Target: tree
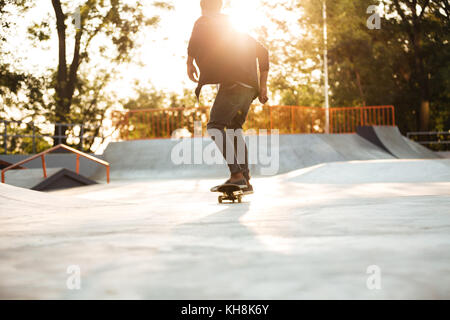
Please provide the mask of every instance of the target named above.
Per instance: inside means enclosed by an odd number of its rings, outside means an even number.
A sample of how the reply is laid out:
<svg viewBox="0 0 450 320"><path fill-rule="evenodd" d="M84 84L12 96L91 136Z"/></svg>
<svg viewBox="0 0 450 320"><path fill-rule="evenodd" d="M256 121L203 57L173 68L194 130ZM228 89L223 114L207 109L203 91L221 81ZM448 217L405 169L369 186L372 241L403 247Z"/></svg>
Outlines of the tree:
<svg viewBox="0 0 450 320"><path fill-rule="evenodd" d="M13 6L15 3L18 7L24 4L20 1L15 2L11 0L0 0L0 25L2 32L0 35L0 58L1 56L0 65L0 95L4 95L8 91L15 93L18 91L21 85L26 79L26 75L22 73L18 73L11 70L10 64L4 61L6 60L3 58L9 54L4 47L4 44L7 40L7 32L14 24L7 6Z"/></svg>
<svg viewBox="0 0 450 320"><path fill-rule="evenodd" d="M9 119L8 106L12 106L23 112L19 118L16 116L14 120L21 121L30 114L29 110L43 104L43 94L44 80L22 71L17 71L11 63L13 54L6 49L4 45L10 36L10 30L15 29L17 18L16 20L11 11L16 10L23 12L29 8L28 2L24 0L0 0L0 25L2 32L0 35L0 119ZM2 141L0 148L1 152L19 153L32 151L32 138L20 138L13 139L9 138L6 144L8 150L4 150L4 141ZM37 134L40 134L40 128L34 128L29 124L24 126L19 123L6 123L5 121L2 125L2 139L5 131L9 136L18 135L31 135L33 131ZM45 141L37 141L38 149L47 147Z"/></svg>
<svg viewBox="0 0 450 320"><path fill-rule="evenodd" d="M12 11L24 12L38 4L25 0L0 0L0 23L3 31L0 36L0 100L2 117L9 118L12 110L20 111L21 120L25 119L33 121L43 115L48 122L71 123L81 123L86 125L85 133L92 137L100 134L99 130L107 110L113 104L113 97L105 90L110 80L114 78L114 64L131 63L134 49L138 47L137 38L138 33L157 26L159 19L157 14L148 15L143 4L129 5L119 0L86 0L77 10L72 1L51 1L54 17L48 16L38 23L29 26L28 33L35 43L51 40L53 26L55 26L58 38L58 66L42 75L34 75L15 70L14 55L5 51L2 44L12 38L6 31L12 28L17 18ZM83 150L89 150L93 143L93 139L81 141L71 139L69 144ZM173 8L168 3L156 1L150 5L156 10L164 10ZM69 135L75 131L73 127L64 126L60 128L61 134ZM107 70L98 67L99 61L111 68ZM74 21L71 21L71 14L75 12ZM54 134L58 134L59 130L56 126ZM58 139L54 139L54 144L60 143ZM62 143L68 143L66 139L62 139Z"/></svg>
<svg viewBox="0 0 450 320"><path fill-rule="evenodd" d="M446 21L442 26L448 28L450 6L447 1L417 0L394 0L385 3L388 8L390 13L396 13L400 17L399 26L407 36L408 40L404 42L408 49L406 54L409 56L410 67L414 77L413 86L417 88L420 94L420 113L419 127L421 131L428 131L430 123L430 104L431 92L430 83L431 71L428 64L427 57L427 47L432 46L434 39L430 39L430 34L442 25L434 23L435 19Z"/></svg>
<svg viewBox="0 0 450 320"><path fill-rule="evenodd" d="M315 24L315 14L307 13L307 4L303 2L281 2L265 1L264 6L270 19L259 31L259 38L268 48L270 53L271 67L269 83L269 91L272 96L272 100L276 99L278 104L308 106L319 106L323 104L321 80L316 71L320 70L323 48L321 44L320 26ZM317 14L321 17L320 5Z"/></svg>
<svg viewBox="0 0 450 320"><path fill-rule="evenodd" d="M152 84L146 86L136 81L134 89L136 93L136 97L131 97L120 102L120 104L126 109L124 113L118 112L114 113L113 121L121 137L127 139L131 138L138 139L153 137L159 138L170 136L171 130L180 129L185 129L191 132L194 132L194 122L202 118L207 119L207 108L196 108L197 100L195 94L192 90L184 89L182 95L175 92L166 92L156 89ZM200 98L200 106L207 106L214 98L215 94L211 92L211 88L205 88L205 91ZM169 131L167 131L167 117L169 117L170 126ZM131 113L127 114L128 111L132 111Z"/></svg>
<svg viewBox="0 0 450 320"><path fill-rule="evenodd" d="M434 129L435 130L449 129L449 63L450 59L449 40L449 2L434 0L415 0L377 1L385 14L381 21L381 29L369 29L367 23L367 8L378 3L371 0L340 0L327 2L330 97L332 107L393 104L396 108L398 125L403 132ZM272 19L277 25L283 37L272 37L262 30L261 35L269 39L271 51L277 56L273 60L276 72L271 81L272 90L280 92L281 101L292 104L306 101L321 105L323 93L323 82L315 76L323 70L323 35L322 0L302 0L282 5L278 4L271 4ZM298 16L294 24L284 18L292 11Z"/></svg>
<svg viewBox="0 0 450 320"><path fill-rule="evenodd" d="M129 5L119 0L88 0L78 8L71 8L69 1L52 0L55 17L59 44L58 51L58 57L59 61L56 73L56 80L54 84L55 94L54 116L56 122L67 123L70 119L70 115L76 88L79 80L79 71L82 64L90 60L94 39L101 36L109 41L111 46L115 48L115 53L110 58L112 63L122 63L130 60L130 52L136 45L135 35L139 32L142 27L155 26L159 21L158 15L147 18L143 10L143 5L139 2L135 5ZM77 12L75 18L79 20L79 25L72 31L73 53L70 65L68 64L67 43L70 37L66 23L70 12ZM172 7L164 2L154 2L154 7L170 9ZM68 128L64 125L61 130L65 132ZM101 45L99 49L105 51L105 46Z"/></svg>

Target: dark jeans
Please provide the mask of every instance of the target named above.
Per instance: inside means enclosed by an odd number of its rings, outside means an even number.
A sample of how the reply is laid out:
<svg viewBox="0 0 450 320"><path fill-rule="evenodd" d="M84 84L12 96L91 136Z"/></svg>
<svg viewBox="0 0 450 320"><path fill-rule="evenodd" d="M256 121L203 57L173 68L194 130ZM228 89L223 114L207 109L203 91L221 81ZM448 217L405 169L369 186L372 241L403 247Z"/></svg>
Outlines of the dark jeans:
<svg viewBox="0 0 450 320"><path fill-rule="evenodd" d="M257 95L256 89L245 87L239 84L221 85L211 111L210 120L207 126L209 133L224 157L232 174L243 173L246 178L249 179L248 150L242 132L242 128L246 120L250 106ZM230 152L227 158L227 150Z"/></svg>

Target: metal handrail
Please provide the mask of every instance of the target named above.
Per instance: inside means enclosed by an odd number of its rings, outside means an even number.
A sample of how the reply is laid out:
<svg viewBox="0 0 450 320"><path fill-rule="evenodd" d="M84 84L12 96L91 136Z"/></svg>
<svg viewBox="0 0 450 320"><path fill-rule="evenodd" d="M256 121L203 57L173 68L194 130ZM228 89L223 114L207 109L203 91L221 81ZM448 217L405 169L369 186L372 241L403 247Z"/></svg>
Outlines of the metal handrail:
<svg viewBox="0 0 450 320"><path fill-rule="evenodd" d="M446 150L450 144L450 131L436 131L434 132L408 132L407 134L407 138L418 143L422 145L431 147L432 146L445 146ZM435 138L435 140L429 140L432 139ZM428 139L426 140L421 140L423 139ZM413 138L415 137L416 139Z"/></svg>
<svg viewBox="0 0 450 320"><path fill-rule="evenodd" d="M115 113L121 113L119 114L127 113L131 114L135 113L162 112L160 111L169 112L182 111L203 110L208 110L211 108L209 107L203 106L201 107L189 107L183 108L185 107L167 108L155 108L139 109L127 110L124 112L116 110L112 112Z"/></svg>
<svg viewBox="0 0 450 320"><path fill-rule="evenodd" d="M450 131L445 132L445 131L443 132L409 132L407 133L407 137L414 135L423 135L421 136L428 135L450 135Z"/></svg>
<svg viewBox="0 0 450 320"><path fill-rule="evenodd" d="M336 110L342 110L359 109L359 110L363 109L367 110L372 109L389 108L395 108L391 105L383 105L379 106L365 106L347 107L333 107L329 109Z"/></svg>
<svg viewBox="0 0 450 320"><path fill-rule="evenodd" d="M38 158L41 158L44 178L47 178L47 173L45 161L45 155L54 151L61 148L69 151L76 154L76 172L79 176L80 160L80 156L100 164L106 167L106 171L107 181L108 185L110 182L110 164L107 162L94 157L79 151L63 144L60 144L45 151L30 157L24 160L7 167L1 171L1 182L5 184L5 174L6 172L22 165Z"/></svg>

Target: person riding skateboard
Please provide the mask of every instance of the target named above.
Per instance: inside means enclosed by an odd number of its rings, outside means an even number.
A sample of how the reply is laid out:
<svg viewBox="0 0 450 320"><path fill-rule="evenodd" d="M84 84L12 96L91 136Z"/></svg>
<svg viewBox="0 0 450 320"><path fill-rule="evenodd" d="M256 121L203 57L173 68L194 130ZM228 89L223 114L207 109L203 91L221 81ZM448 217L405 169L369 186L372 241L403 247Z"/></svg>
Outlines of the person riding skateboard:
<svg viewBox="0 0 450 320"><path fill-rule="evenodd" d="M228 17L221 13L222 7L222 0L200 0L202 15L195 23L189 43L188 49L187 72L190 79L198 84L195 95L199 98L202 87L207 84L216 84L220 86L211 111L210 120L207 126L208 132L227 161L231 176L225 183L237 185L246 193L253 193L253 188L250 182L250 173L248 163L248 152L242 132L242 128L246 120L249 109L253 101L258 97L260 102L264 104L268 101L267 92L267 81L269 70L269 52L262 44L249 35L237 32L232 26ZM227 146L233 150L233 157L227 157ZM258 80L257 62L258 60L260 76ZM230 138L227 131L233 132L234 136ZM199 68L199 72L194 64L194 60ZM244 146L244 151L240 150L240 146ZM241 152L246 152L243 158Z"/></svg>

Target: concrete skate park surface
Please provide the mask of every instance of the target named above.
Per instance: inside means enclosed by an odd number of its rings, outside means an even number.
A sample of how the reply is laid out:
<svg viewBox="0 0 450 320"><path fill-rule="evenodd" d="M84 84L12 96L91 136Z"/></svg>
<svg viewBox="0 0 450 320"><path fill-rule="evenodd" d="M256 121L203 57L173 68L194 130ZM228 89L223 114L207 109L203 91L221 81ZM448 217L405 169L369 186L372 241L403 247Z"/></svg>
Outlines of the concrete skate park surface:
<svg viewBox="0 0 450 320"><path fill-rule="evenodd" d="M450 160L399 160L356 135L280 136L280 175L268 177L259 176L260 166L252 167L258 177L252 180L256 193L245 198L242 204L218 205L217 194L209 192L209 188L222 182L227 172L223 166L214 166L210 172L207 166L184 165L181 169L170 164L170 148L179 142L170 140L125 142L110 144L102 158L112 163L112 183L48 193L43 193L0 184L0 299L41 299L449 299L450 292ZM68 290L67 267L76 265L81 269L81 290ZM368 266L377 266L381 272L381 290L368 290ZM203 145L210 143L209 139L199 139ZM104 172L98 172L99 177L103 179Z"/></svg>
<svg viewBox="0 0 450 320"><path fill-rule="evenodd" d="M222 180L214 179L116 181L109 185L98 185L49 193L41 193L0 184L1 203L0 268L0 298L61 299L189 299L365 299L449 299L450 292L450 160L371 160L323 164L272 177L254 179L256 194L246 197L243 204L218 205L215 195L207 190ZM67 267L77 265L81 270L81 290L67 290ZM381 290L367 289L367 268L374 265L381 269Z"/></svg>

